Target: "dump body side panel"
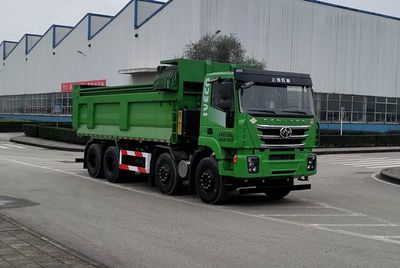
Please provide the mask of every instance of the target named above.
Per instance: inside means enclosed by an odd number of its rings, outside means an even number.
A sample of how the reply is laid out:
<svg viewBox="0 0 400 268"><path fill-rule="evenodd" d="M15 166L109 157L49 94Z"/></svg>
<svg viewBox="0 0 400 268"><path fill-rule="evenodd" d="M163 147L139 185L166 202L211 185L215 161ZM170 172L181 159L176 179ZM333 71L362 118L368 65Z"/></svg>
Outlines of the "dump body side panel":
<svg viewBox="0 0 400 268"><path fill-rule="evenodd" d="M73 121L74 127L80 135L85 135L101 139L121 139L148 140L160 142L169 142L173 131L173 113L178 93L174 92L153 91L139 90L131 86L129 87L86 89L81 89L78 87L74 90L73 111Z"/></svg>

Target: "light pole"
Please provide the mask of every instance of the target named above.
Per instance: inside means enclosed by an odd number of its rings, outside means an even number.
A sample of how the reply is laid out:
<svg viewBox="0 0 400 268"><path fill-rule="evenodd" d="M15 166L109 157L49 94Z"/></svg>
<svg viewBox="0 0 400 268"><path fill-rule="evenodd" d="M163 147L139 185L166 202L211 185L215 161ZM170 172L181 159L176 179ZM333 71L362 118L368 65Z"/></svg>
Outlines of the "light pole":
<svg viewBox="0 0 400 268"><path fill-rule="evenodd" d="M344 113L345 109L346 108L342 107L340 109L340 136L344 135L343 134L343 125Z"/></svg>

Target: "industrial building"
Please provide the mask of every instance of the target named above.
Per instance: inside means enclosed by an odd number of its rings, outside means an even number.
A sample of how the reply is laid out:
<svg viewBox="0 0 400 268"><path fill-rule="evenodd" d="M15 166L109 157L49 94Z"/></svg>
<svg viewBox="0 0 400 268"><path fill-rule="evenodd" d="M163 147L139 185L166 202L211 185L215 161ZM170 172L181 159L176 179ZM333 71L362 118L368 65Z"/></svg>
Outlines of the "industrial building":
<svg viewBox="0 0 400 268"><path fill-rule="evenodd" d="M0 115L11 117L40 117L45 120L59 112L68 120L71 112L71 90L73 84L118 85L146 82L154 78L159 61L183 55L185 45L198 40L203 35L218 32L237 35L246 49L249 56L266 61L267 69L311 74L314 82L315 102L319 117L325 128L336 127L342 114L347 128L384 131L400 129L400 19L392 17L311 0L172 0L166 3L148 0L135 0L129 2L117 15L111 16L89 13L74 26L53 25L42 35L26 34L17 42L3 41L0 46Z"/></svg>

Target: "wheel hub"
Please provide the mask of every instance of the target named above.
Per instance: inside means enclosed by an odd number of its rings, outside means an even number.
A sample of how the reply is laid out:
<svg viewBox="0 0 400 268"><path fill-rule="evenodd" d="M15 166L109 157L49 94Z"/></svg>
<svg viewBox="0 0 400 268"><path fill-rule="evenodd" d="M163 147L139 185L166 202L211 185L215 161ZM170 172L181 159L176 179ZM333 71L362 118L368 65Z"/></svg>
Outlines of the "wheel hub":
<svg viewBox="0 0 400 268"><path fill-rule="evenodd" d="M163 184L167 184L169 182L170 176L169 168L165 165L162 165L160 169L158 174L161 182Z"/></svg>
<svg viewBox="0 0 400 268"><path fill-rule="evenodd" d="M206 171L202 173L200 181L200 184L202 188L205 192L212 192L214 189L215 183L215 179L212 173L208 171Z"/></svg>

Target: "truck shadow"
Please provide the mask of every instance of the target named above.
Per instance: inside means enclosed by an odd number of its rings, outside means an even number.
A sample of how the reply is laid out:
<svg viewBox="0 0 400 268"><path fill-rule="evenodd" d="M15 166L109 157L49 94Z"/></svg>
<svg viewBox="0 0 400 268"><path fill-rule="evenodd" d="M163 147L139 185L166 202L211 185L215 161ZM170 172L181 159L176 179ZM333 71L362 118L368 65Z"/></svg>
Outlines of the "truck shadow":
<svg viewBox="0 0 400 268"><path fill-rule="evenodd" d="M281 199L272 199L263 194L255 194L241 195L237 193L231 193L227 199L225 204L229 206L251 207L264 206L262 207L269 206L277 207L282 206L299 206L304 205L304 201L294 199L289 196Z"/></svg>
<svg viewBox="0 0 400 268"><path fill-rule="evenodd" d="M235 191L228 193L226 201L224 205L228 206L239 207L246 207L269 206L273 207L286 206L298 206L311 205L311 203L291 197L290 194L286 197L281 199L272 199L268 197L264 194L240 194ZM126 186L143 188L147 188L151 191L161 194L155 186L149 186L148 175L137 175L133 176L128 176L124 177L122 181L117 184L120 184ZM173 196L180 197L196 197L196 193L190 192L187 184L183 184L179 194Z"/></svg>
<svg viewBox="0 0 400 268"><path fill-rule="evenodd" d="M119 184L123 184L121 185L128 184L137 184L148 183L149 177L148 179L148 175L136 174L134 175L124 175L118 183Z"/></svg>

